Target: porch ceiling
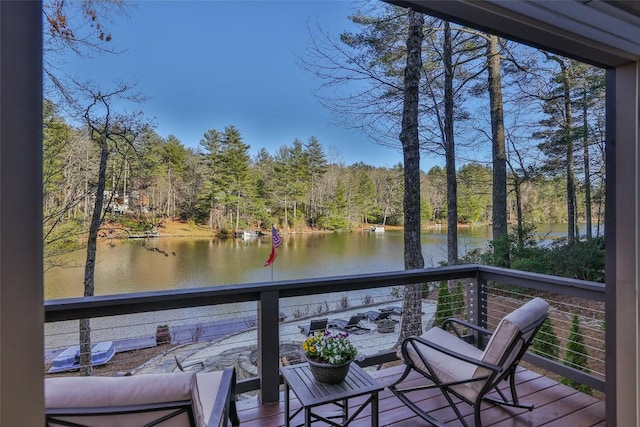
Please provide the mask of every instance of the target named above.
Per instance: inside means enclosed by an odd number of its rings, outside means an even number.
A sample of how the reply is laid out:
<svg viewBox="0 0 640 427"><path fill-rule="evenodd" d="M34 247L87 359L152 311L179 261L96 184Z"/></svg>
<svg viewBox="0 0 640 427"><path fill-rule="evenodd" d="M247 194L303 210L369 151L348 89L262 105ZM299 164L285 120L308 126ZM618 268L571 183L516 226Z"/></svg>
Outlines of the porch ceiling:
<svg viewBox="0 0 640 427"><path fill-rule="evenodd" d="M500 35L511 39L605 67L613 67L640 59L640 2L609 0L565 0L561 1L501 0L387 0L399 6L411 7L422 12Z"/></svg>

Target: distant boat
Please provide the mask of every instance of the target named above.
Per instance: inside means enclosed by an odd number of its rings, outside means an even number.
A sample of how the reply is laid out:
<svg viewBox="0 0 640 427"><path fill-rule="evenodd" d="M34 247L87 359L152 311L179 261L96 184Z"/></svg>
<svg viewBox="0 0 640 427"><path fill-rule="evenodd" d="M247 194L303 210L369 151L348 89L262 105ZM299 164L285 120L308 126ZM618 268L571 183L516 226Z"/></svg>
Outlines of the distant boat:
<svg viewBox="0 0 640 427"><path fill-rule="evenodd" d="M80 345L76 345L67 348L54 358L52 365L48 371L50 373L61 372L65 371L76 370L80 368ZM97 366L105 364L115 356L115 347L112 341L104 341L92 345L92 349L91 360L92 366Z"/></svg>
<svg viewBox="0 0 640 427"><path fill-rule="evenodd" d="M257 231L237 231L235 232L234 233L234 237L239 238L246 240L259 237L261 232Z"/></svg>
<svg viewBox="0 0 640 427"><path fill-rule="evenodd" d="M376 233L380 233L385 232L385 227L383 226L374 226L376 227L371 227L371 231Z"/></svg>
<svg viewBox="0 0 640 427"><path fill-rule="evenodd" d="M135 233L127 234L127 238L132 239L141 239L156 238L160 237L160 233L156 230L150 230L152 231L147 231L140 233Z"/></svg>

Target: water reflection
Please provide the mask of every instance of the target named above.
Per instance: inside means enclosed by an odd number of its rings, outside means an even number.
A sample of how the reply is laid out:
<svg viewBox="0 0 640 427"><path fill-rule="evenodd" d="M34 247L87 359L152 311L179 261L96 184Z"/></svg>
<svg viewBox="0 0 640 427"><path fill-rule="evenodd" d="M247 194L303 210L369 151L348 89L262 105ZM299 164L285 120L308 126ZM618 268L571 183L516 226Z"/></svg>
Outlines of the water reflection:
<svg viewBox="0 0 640 427"><path fill-rule="evenodd" d="M101 295L255 282L267 282L271 280L271 267L262 267L271 249L271 238L239 239L178 238L157 238L155 239L118 241L113 245L99 245L95 278L96 295ZM273 266L273 280L279 280L403 270L403 231L387 231L383 233L368 232L284 234L282 247L277 250L277 258ZM45 299L51 299L82 296L83 267L51 269L45 275ZM435 266L446 259L446 228L424 231L421 238L426 267ZM463 228L459 229L459 247L461 253L484 245L491 236L491 228L486 226ZM84 264L85 252L77 251L68 257L70 264L80 265ZM566 233L566 225L540 227L541 232Z"/></svg>

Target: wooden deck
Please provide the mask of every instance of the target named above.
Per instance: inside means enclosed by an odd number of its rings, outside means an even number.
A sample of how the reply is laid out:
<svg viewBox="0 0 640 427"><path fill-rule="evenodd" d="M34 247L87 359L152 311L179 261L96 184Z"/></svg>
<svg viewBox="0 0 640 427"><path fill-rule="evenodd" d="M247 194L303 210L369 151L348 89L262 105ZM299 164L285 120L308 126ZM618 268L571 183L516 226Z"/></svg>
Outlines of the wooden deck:
<svg viewBox="0 0 640 427"><path fill-rule="evenodd" d="M502 407L486 404L482 411L483 426L516 427L531 427L538 426L561 427L567 426L572 427L605 426L605 404L602 400L589 396L534 372L522 369L517 374L517 388L521 401L535 404L533 411ZM269 427L284 426L284 404L281 397L279 404L261 405L256 398L242 399L237 402L242 427ZM417 416L387 389L380 393L379 414L380 426L412 427L431 426L427 422ZM451 427L462 426L451 409L447 407L445 398L436 390L424 391L422 398L424 408L432 408L431 414ZM392 367L371 373L384 385L399 373L400 367ZM350 425L354 427L370 426L369 407ZM473 418L470 406L461 402L459 406L469 425L473 425ZM292 408L300 407L296 399L291 402ZM295 425L300 424L302 419L300 414L295 421ZM318 422L312 425L326 425Z"/></svg>

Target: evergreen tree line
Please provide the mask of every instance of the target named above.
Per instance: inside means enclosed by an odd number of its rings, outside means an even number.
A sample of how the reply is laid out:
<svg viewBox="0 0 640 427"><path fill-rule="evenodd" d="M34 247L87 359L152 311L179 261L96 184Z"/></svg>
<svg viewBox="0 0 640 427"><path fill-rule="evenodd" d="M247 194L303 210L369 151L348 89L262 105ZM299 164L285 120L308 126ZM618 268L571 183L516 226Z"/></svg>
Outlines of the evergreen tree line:
<svg viewBox="0 0 640 427"><path fill-rule="evenodd" d="M399 164L391 168L379 167L358 163L347 166L342 163L329 162L324 148L314 136L305 143L298 139L272 153L263 148L252 158L238 128L230 126L221 131L212 129L205 132L198 149L187 148L173 134L164 139L151 129L146 129L128 151L113 146L107 173L106 188L109 202L107 209L126 223L125 217L137 220L143 228L152 226L161 218L177 218L191 220L222 232L275 225L284 230L349 230L373 224L403 225L403 166ZM44 211L54 224L60 238L57 242L71 244L74 235L68 231L82 228L91 212L99 150L86 136L86 131L70 126L56 113L54 104L45 103L44 180ZM463 224L490 223L492 208L492 172L490 167L471 161L458 170L458 219ZM520 190L530 222L566 222L566 204L562 178L543 174ZM423 226L446 223L447 214L445 169L436 166L421 175L421 218ZM510 200L509 218L516 220L515 200Z"/></svg>

